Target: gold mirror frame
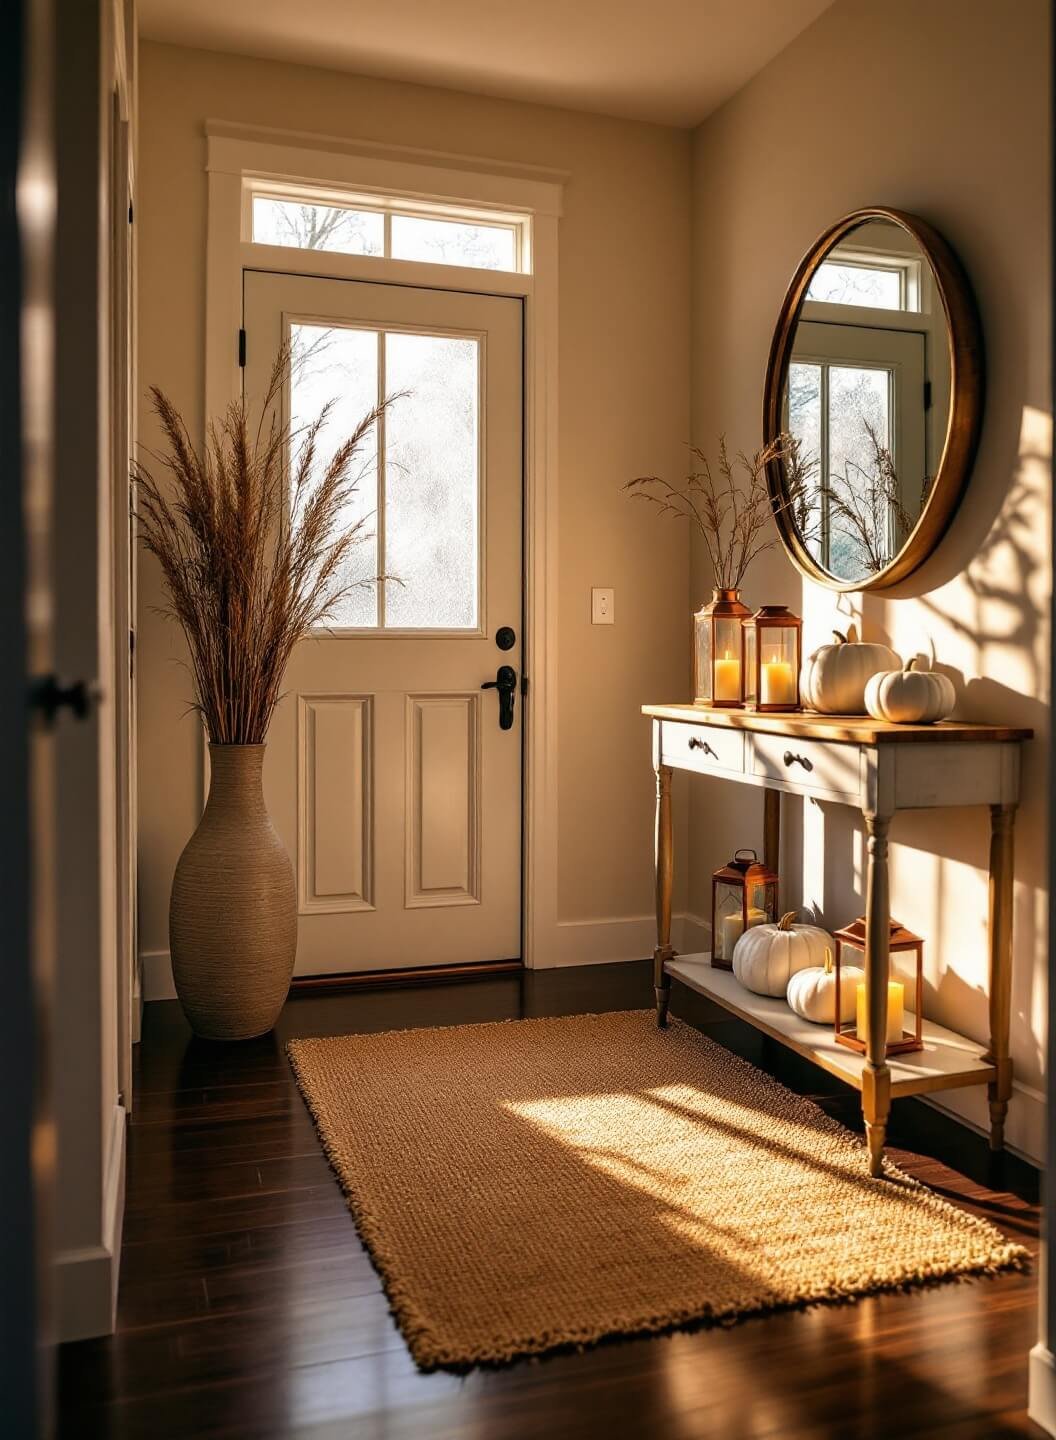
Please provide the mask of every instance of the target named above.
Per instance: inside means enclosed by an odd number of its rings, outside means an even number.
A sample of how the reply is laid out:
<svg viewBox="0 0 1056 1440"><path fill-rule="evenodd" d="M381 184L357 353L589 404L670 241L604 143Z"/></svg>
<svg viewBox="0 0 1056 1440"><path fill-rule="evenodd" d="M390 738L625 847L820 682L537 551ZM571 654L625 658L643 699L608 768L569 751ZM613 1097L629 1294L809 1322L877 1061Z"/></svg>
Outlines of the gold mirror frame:
<svg viewBox="0 0 1056 1440"><path fill-rule="evenodd" d="M799 265L785 295L771 345L764 384L764 443L770 443L781 433L784 390L799 312L815 272L832 248L850 231L866 221L880 219L895 223L915 239L930 264L945 313L950 375L950 393L945 441L929 496L902 549L886 568L862 580L844 581L827 572L808 551L784 502L786 491L781 460L769 463L766 476L781 541L794 564L807 577L837 592L885 590L907 577L932 554L947 529L967 483L977 447L983 412L984 360L982 336L976 304L964 268L948 244L930 225L912 214L884 207L868 207L852 212L830 226L811 247Z"/></svg>

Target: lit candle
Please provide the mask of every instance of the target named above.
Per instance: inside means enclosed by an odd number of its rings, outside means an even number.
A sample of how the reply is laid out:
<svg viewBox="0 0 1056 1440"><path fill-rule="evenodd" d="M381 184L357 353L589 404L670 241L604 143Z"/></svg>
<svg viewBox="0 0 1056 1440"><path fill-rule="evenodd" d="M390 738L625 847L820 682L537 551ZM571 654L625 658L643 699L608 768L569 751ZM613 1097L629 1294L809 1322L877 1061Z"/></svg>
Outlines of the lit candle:
<svg viewBox="0 0 1056 1440"><path fill-rule="evenodd" d="M763 664L761 668L761 704L795 704L796 699L795 688L795 680L791 664L785 661L773 660Z"/></svg>
<svg viewBox="0 0 1056 1440"><path fill-rule="evenodd" d="M889 1044L903 1040L904 1007L904 984L898 981L888 981L888 1001L886 1043ZM858 1038L868 1044L868 1010L867 987L863 982L857 986L857 1013L856 1022Z"/></svg>
<svg viewBox="0 0 1056 1440"><path fill-rule="evenodd" d="M721 957L725 959L732 959L734 948L744 929L743 919L740 913L723 916L722 925L722 942ZM766 911L751 906L748 911L748 927L751 928L766 921Z"/></svg>
<svg viewBox="0 0 1056 1440"><path fill-rule="evenodd" d="M741 701L741 666L739 660L731 657L727 650L725 657L714 661L714 699L718 701Z"/></svg>

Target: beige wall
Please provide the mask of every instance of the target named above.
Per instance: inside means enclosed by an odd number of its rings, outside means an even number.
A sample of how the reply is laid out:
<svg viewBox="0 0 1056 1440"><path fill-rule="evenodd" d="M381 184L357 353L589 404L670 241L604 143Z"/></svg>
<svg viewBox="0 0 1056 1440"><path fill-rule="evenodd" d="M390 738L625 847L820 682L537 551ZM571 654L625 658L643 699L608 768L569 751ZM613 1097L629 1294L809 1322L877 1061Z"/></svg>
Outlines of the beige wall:
<svg viewBox="0 0 1056 1440"><path fill-rule="evenodd" d="M650 524L616 492L624 477L677 462L689 425L689 265L690 137L683 132L238 57L146 44L141 51L139 246L139 371L142 389L158 383L178 402L196 434L202 426L206 201L203 124L206 117L471 154L558 168L570 173L560 235L559 804L560 916L565 919L644 915L651 911L651 780L647 725L636 713L643 696L680 694L687 677L688 549L683 531ZM141 949L166 950L168 893L177 856L197 821L199 787L197 725L187 713L189 686L175 629L152 613L160 598L156 570L141 565L139 673ZM615 586L617 625L590 627L590 585ZM140 436L148 447L157 435L144 407Z"/></svg>
<svg viewBox="0 0 1056 1440"><path fill-rule="evenodd" d="M979 455L965 500L935 558L897 591L864 601L865 638L885 638L902 654L934 650L959 682L959 716L1034 726L1040 738L1027 751L1017 840L1013 1052L1020 1082L1036 1089L1042 1081L1045 990L1045 737L1049 728L1048 601L1051 590L1048 515L1050 485L1048 43L1045 0L998 5L989 0L841 0L696 132L694 161L694 438L707 447L721 428L745 448L760 441L761 382L773 324L788 279L803 252L826 224L859 205L883 203L918 213L936 225L960 253L977 292L986 340L989 374L985 423ZM892 883L894 913L928 939L929 1014L981 1039L986 1036L986 814L966 810L955 817L924 813L895 820ZM837 807L788 804L783 868L789 901L816 902L831 925L842 924L863 910L861 824ZM707 913L707 876L734 848L760 839L759 801L734 809L718 784L702 781L695 791L691 843L695 889L690 906ZM805 647L813 648L841 618L836 595L807 583L776 549L757 563L746 586L749 603L788 602L806 616ZM1021 1090L1008 1117L1011 1142L1041 1155L1040 1103ZM965 1092L964 1112L983 1122L984 1096ZM697 604L711 581L697 555L693 583Z"/></svg>

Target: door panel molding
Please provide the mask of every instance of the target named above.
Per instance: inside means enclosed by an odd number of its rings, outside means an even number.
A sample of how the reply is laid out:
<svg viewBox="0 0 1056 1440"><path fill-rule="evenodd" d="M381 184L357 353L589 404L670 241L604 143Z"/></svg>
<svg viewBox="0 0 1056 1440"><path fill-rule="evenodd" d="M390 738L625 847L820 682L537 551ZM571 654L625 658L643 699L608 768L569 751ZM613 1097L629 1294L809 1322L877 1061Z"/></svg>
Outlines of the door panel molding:
<svg viewBox="0 0 1056 1440"><path fill-rule="evenodd" d="M374 910L374 827L373 696L349 694L299 694L298 699L297 750L297 863L299 914L342 913Z"/></svg>
<svg viewBox="0 0 1056 1440"><path fill-rule="evenodd" d="M482 831L480 775L482 765L480 693L455 692L413 694L407 696L405 746L407 761L405 843L405 909L430 908L481 904L480 838Z"/></svg>

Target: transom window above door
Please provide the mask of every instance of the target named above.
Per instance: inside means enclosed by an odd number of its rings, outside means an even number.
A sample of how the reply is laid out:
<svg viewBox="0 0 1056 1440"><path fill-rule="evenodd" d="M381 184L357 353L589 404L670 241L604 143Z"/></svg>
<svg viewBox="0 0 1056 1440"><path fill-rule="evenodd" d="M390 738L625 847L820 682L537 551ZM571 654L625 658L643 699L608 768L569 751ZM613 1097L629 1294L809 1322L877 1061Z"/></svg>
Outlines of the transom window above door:
<svg viewBox="0 0 1056 1440"><path fill-rule="evenodd" d="M405 202L380 196L363 196L304 187L280 187L270 182L246 181L246 235L254 244L499 271L529 272L529 217L421 202Z"/></svg>
<svg viewBox="0 0 1056 1440"><path fill-rule="evenodd" d="M327 324L305 320L290 321L289 332L293 362L289 401L293 434L303 431L328 403L332 406L319 442L317 466L323 464L336 446L385 395L399 395L374 430L359 459L356 488L341 522L344 528L361 527L363 539L350 550L346 578L352 587L328 620L333 630L481 631L480 336Z"/></svg>

